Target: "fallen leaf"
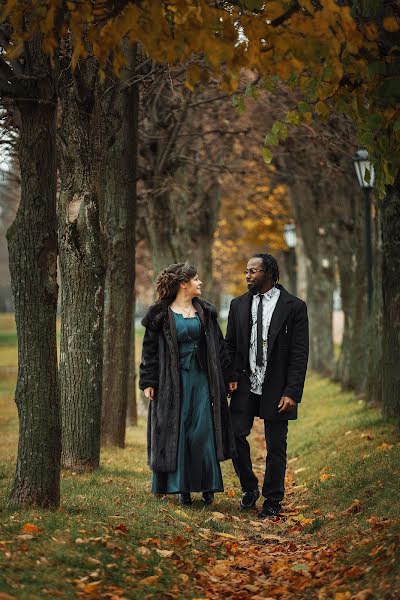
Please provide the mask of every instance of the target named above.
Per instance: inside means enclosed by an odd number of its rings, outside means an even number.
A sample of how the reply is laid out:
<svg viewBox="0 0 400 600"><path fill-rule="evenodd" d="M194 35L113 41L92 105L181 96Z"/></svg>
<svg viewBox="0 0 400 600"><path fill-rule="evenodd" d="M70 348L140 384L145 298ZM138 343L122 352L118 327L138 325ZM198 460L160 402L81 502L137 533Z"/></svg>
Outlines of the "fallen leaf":
<svg viewBox="0 0 400 600"><path fill-rule="evenodd" d="M263 534L262 533L261 538L266 541L267 540L271 541L280 542L284 541L284 538L276 535L270 534Z"/></svg>
<svg viewBox="0 0 400 600"><path fill-rule="evenodd" d="M371 433L367 432L365 432L361 434L361 438L370 441L374 439L374 437Z"/></svg>
<svg viewBox="0 0 400 600"><path fill-rule="evenodd" d="M212 512L212 516L214 519L218 519L222 520L226 519L226 515L220 512Z"/></svg>
<svg viewBox="0 0 400 600"><path fill-rule="evenodd" d="M154 575L145 578L137 582L137 585L143 586L148 585L153 585L159 581L160 577L159 575Z"/></svg>
<svg viewBox="0 0 400 600"><path fill-rule="evenodd" d="M335 600L348 600L350 599L352 595L350 591L347 591L343 592L336 592L335 595Z"/></svg>
<svg viewBox="0 0 400 600"><path fill-rule="evenodd" d="M190 579L188 575L186 574L179 574L178 577L183 583L187 583L189 580Z"/></svg>
<svg viewBox="0 0 400 600"><path fill-rule="evenodd" d="M334 477L334 475L329 473L325 473L327 472L320 474L319 480L322 482L326 481L333 477Z"/></svg>
<svg viewBox="0 0 400 600"><path fill-rule="evenodd" d="M123 533L127 533L128 531L128 530L125 524L121 523L119 525L114 528L114 529L119 531Z"/></svg>
<svg viewBox="0 0 400 600"><path fill-rule="evenodd" d="M143 556L149 556L151 553L151 551L147 548L143 546L137 548L137 553Z"/></svg>
<svg viewBox="0 0 400 600"><path fill-rule="evenodd" d="M373 597L373 593L372 589L368 588L363 590L362 590L353 596L353 600L367 600L372 597Z"/></svg>
<svg viewBox="0 0 400 600"><path fill-rule="evenodd" d="M0 600L17 600L17 598L16 597L9 594L8 593L0 592Z"/></svg>
<svg viewBox="0 0 400 600"><path fill-rule="evenodd" d="M260 587L252 584L247 584L243 586L243 588L252 593L256 593L256 592L260 591Z"/></svg>
<svg viewBox="0 0 400 600"><path fill-rule="evenodd" d="M377 450L383 451L387 451L393 448L393 444L389 444L385 442L384 442L379 446L378 445Z"/></svg>
<svg viewBox="0 0 400 600"><path fill-rule="evenodd" d="M306 468L308 467L301 467L294 470L295 475L296 474L300 473L308 469Z"/></svg>
<svg viewBox="0 0 400 600"><path fill-rule="evenodd" d="M81 586L79 586L82 592L86 593L87 594L91 594L100 586L102 582L100 581L95 581L93 582L84 584Z"/></svg>
<svg viewBox="0 0 400 600"><path fill-rule="evenodd" d="M360 512L361 510L361 504L360 500L356 499L354 499L351 505L344 511L343 510L343 514L356 514Z"/></svg>
<svg viewBox="0 0 400 600"><path fill-rule="evenodd" d="M40 528L35 525L31 523L25 523L22 528L22 531L25 533L29 533L33 534L34 533L38 533L42 531Z"/></svg>
<svg viewBox="0 0 400 600"><path fill-rule="evenodd" d="M30 540L34 539L34 536L30 534L20 534L16 536L17 539L24 540Z"/></svg>
<svg viewBox="0 0 400 600"><path fill-rule="evenodd" d="M228 497L235 497L236 495L236 493L234 489L230 488L231 489L227 489L226 492L225 492Z"/></svg>
<svg viewBox="0 0 400 600"><path fill-rule="evenodd" d="M172 550L167 550L155 549L156 553L162 557L167 558L167 557L171 557L174 553L174 551Z"/></svg>

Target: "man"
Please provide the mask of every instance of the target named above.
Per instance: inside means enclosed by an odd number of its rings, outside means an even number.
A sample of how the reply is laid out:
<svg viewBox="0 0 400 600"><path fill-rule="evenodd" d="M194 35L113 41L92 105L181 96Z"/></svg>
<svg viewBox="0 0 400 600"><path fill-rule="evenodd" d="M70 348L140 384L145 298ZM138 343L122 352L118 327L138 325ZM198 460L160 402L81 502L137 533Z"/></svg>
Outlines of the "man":
<svg viewBox="0 0 400 600"><path fill-rule="evenodd" d="M273 517L279 513L284 494L288 421L297 418L297 406L302 397L308 357L308 321L306 303L289 293L279 283L279 270L276 260L269 254L256 254L248 262L245 273L248 292L232 300L229 313L226 340L232 367L232 381L228 384L231 395L230 409L238 456L233 462L244 493L241 502L241 509L249 509L255 506L259 495L258 481L253 471L247 438L250 433L255 415L264 419L267 450L266 468L262 492L265 499L262 509L259 513L260 518Z"/></svg>

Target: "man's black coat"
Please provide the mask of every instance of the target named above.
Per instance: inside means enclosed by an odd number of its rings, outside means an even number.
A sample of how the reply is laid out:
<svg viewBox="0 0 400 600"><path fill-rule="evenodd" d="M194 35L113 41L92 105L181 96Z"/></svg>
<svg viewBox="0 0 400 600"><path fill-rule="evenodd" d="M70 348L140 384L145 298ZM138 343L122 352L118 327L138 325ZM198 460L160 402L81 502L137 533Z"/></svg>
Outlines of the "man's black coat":
<svg viewBox="0 0 400 600"><path fill-rule="evenodd" d="M309 344L307 308L305 302L291 294L278 284L281 293L273 313L268 334L267 368L260 400L259 416L264 419L273 421L297 419L297 406L292 410L279 414L278 405L282 396L287 396L300 403L302 396L307 366ZM233 393L230 408L232 412L248 412L252 405L249 401L250 384L249 375L249 347L252 322L251 309L253 294L248 292L232 300L228 320L226 340L231 362L230 381L238 381L238 390Z"/></svg>

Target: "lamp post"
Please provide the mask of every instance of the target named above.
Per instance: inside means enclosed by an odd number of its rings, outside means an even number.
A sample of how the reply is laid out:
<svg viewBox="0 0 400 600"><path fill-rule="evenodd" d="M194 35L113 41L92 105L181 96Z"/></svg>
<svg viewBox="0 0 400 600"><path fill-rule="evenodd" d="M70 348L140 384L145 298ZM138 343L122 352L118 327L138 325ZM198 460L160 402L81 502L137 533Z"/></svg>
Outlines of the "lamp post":
<svg viewBox="0 0 400 600"><path fill-rule="evenodd" d="M372 250L371 227L371 189L373 188L375 177L374 167L369 159L368 150L361 149L356 152L354 159L355 169L358 181L364 193L364 208L365 230L365 255L367 279L367 297L368 313L371 313L372 303L373 288L372 277ZM367 170L369 174L368 181L366 180Z"/></svg>
<svg viewBox="0 0 400 600"><path fill-rule="evenodd" d="M296 263L296 256L295 249L297 241L296 231L296 227L294 223L289 223L284 226L283 232L283 236L286 243L288 247L288 259L289 281L291 289L292 294L296 295L297 291Z"/></svg>

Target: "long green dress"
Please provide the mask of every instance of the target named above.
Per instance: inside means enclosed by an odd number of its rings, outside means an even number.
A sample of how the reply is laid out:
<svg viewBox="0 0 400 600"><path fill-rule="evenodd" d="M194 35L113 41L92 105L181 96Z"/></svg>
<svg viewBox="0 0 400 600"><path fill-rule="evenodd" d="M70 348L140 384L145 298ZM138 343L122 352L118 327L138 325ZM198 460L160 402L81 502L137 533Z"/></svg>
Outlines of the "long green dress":
<svg viewBox="0 0 400 600"><path fill-rule="evenodd" d="M223 491L222 475L216 453L212 415L207 372L201 369L196 350L201 334L201 323L199 317L185 318L178 313L174 313L175 317L177 338L179 343L181 394L181 404L180 425L177 458L177 470L172 473L153 472L152 493L174 493L211 491L216 492Z"/></svg>

